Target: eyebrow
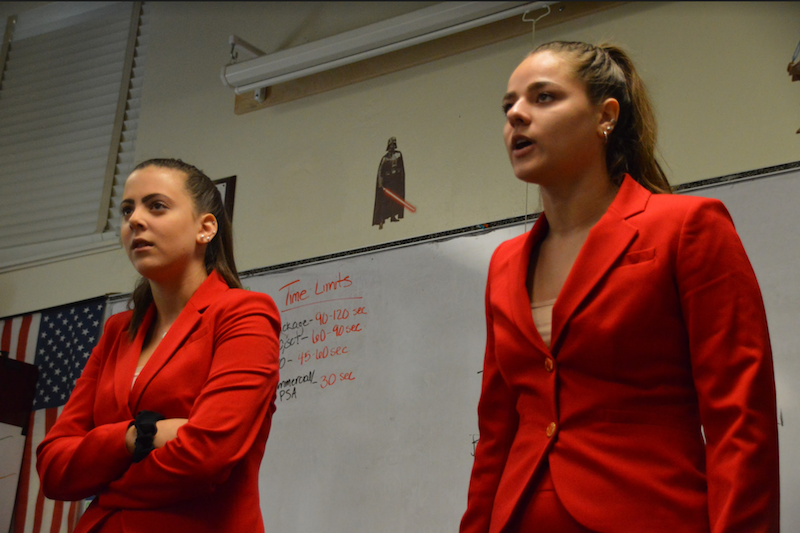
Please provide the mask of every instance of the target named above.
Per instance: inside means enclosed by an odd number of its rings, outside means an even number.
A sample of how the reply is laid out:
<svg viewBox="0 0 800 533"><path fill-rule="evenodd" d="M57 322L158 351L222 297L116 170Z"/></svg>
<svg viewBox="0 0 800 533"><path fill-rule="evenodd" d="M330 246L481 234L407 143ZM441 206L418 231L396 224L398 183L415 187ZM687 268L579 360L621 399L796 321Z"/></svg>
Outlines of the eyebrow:
<svg viewBox="0 0 800 533"><path fill-rule="evenodd" d="M526 93L534 92L550 85L554 85L554 83L550 81L537 81L528 85L526 89ZM503 101L509 100L515 98L517 95L517 93L512 91L505 94L503 98Z"/></svg>
<svg viewBox="0 0 800 533"><path fill-rule="evenodd" d="M167 196L160 193L152 193L142 198L142 203L146 203L158 196L162 196L168 198ZM135 203L133 199L127 198L121 201L120 205L133 204Z"/></svg>

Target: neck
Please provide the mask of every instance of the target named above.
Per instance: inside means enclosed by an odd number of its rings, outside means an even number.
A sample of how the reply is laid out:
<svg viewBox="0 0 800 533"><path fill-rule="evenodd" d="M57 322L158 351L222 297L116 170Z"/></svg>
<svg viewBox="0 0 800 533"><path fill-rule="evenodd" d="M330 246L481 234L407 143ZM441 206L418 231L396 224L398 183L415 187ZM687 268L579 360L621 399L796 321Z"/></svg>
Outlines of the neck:
<svg viewBox="0 0 800 533"><path fill-rule="evenodd" d="M591 229L600 219L614 200L618 189L604 171L601 175L590 176L564 184L557 184L553 186L541 186L540 190L542 197L543 207L546 214L549 227L549 234L556 236L566 236Z"/></svg>
<svg viewBox="0 0 800 533"><path fill-rule="evenodd" d="M150 284L154 302L157 312L157 319L160 326L169 326L174 322L194 293L208 276L203 265L201 268L195 268L181 276L173 277L167 280L150 280Z"/></svg>

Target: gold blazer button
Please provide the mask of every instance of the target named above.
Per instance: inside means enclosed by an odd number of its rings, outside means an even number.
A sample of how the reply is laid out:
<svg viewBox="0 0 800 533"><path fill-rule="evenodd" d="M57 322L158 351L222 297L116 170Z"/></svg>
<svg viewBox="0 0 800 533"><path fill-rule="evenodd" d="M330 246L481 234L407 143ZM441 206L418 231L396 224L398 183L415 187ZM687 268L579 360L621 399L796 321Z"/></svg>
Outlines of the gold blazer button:
<svg viewBox="0 0 800 533"><path fill-rule="evenodd" d="M550 438L554 435L556 431L556 427L557 427L555 422L551 422L546 429L546 434L548 438Z"/></svg>
<svg viewBox="0 0 800 533"><path fill-rule="evenodd" d="M547 357L545 360L545 369L549 372L553 372L555 365L554 361L551 357Z"/></svg>

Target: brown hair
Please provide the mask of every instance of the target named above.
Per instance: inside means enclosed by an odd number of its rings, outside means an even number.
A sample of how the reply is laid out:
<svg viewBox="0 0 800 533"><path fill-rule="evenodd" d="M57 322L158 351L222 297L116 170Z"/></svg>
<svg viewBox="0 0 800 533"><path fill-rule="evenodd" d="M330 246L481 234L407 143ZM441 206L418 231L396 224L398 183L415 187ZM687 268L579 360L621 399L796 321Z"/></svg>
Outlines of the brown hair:
<svg viewBox="0 0 800 533"><path fill-rule="evenodd" d="M185 189L192 199L196 213L211 213L216 217L218 227L217 232L213 238L206 246L204 261L207 273L216 270L231 288L243 288L234 262L232 235L232 225L225 209L221 194L210 178L197 168L179 159L150 159L139 164L132 171L136 171L151 166L168 169L178 170L186 175ZM146 278L140 277L128 304L133 310L133 316L128 331L131 338L135 337L146 312L153 300L150 284Z"/></svg>
<svg viewBox="0 0 800 533"><path fill-rule="evenodd" d="M631 60L625 52L618 47L606 44L597 46L580 42L553 41L538 46L530 55L543 51L550 51L569 55L575 66L575 74L586 86L589 98L595 104L599 104L608 98L614 98L619 102L620 111L616 126L608 136L606 151L606 165L612 180L619 186L625 173L629 174L644 187L654 193L671 193L671 188L664 172L655 158L656 134L656 122L643 80L638 75Z"/></svg>

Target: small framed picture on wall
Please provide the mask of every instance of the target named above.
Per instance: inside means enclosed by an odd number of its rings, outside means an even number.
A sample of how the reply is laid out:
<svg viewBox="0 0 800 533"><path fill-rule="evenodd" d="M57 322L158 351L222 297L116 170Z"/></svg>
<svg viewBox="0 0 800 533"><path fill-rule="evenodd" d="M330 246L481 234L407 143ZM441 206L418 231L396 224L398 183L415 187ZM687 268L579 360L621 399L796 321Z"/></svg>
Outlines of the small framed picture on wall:
<svg viewBox="0 0 800 533"><path fill-rule="evenodd" d="M236 179L236 175L224 178L213 181L217 188L221 194L226 212L232 223L233 219L233 214Z"/></svg>

